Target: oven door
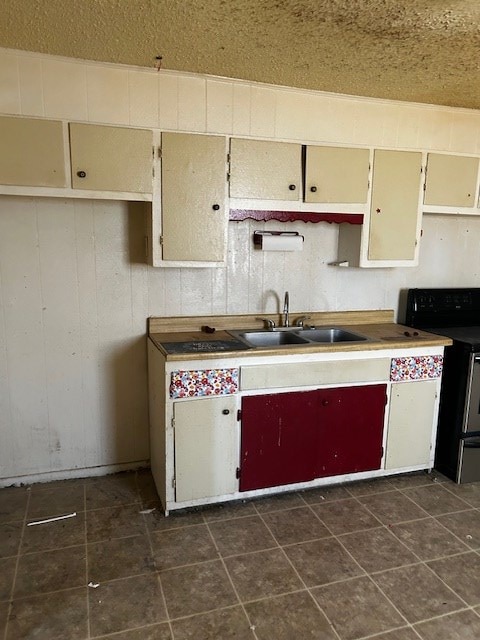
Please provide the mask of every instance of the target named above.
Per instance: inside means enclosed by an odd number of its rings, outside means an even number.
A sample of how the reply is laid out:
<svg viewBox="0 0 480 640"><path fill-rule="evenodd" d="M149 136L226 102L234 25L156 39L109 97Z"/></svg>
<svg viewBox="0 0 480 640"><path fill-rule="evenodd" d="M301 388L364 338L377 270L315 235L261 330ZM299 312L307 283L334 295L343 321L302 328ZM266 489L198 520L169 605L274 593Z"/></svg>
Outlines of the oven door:
<svg viewBox="0 0 480 640"><path fill-rule="evenodd" d="M458 478L458 483L467 483L480 481L480 435L477 435L461 440L460 447Z"/></svg>
<svg viewBox="0 0 480 640"><path fill-rule="evenodd" d="M475 353L470 356L469 375L466 397L466 403L463 428L465 436L469 433L476 432L480 432L480 354Z"/></svg>

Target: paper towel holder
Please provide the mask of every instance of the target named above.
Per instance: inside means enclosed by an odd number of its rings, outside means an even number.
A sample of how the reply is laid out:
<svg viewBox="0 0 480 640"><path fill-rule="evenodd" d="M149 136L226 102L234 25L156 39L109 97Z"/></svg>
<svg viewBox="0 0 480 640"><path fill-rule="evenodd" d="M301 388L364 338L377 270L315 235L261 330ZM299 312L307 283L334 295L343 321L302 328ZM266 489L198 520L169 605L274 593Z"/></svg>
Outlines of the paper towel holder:
<svg viewBox="0 0 480 640"><path fill-rule="evenodd" d="M264 250L268 249L264 245L264 238L274 238L280 240L291 240L289 248L283 247L276 250L299 250L303 249L304 236L297 232L277 231L254 231L253 236L253 241L255 246L260 249ZM283 241L281 244L284 245Z"/></svg>

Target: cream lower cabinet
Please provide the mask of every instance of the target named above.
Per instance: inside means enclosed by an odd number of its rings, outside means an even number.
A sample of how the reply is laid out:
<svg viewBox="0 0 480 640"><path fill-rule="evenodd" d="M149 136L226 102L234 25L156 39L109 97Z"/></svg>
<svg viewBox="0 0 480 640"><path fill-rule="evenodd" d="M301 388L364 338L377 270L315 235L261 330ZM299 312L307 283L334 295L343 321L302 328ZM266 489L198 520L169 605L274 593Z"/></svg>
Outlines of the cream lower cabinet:
<svg viewBox="0 0 480 640"><path fill-rule="evenodd" d="M154 200L153 207L152 262L154 266L221 266L226 258L228 214L227 189L227 150L225 137L204 135L172 133L163 133L161 145L161 211L157 210L160 199ZM161 220L159 227L155 224Z"/></svg>
<svg viewBox="0 0 480 640"><path fill-rule="evenodd" d="M149 130L76 123L69 123L72 183L73 189L151 194L153 189L153 133Z"/></svg>
<svg viewBox="0 0 480 640"><path fill-rule="evenodd" d="M418 381L392 383L388 424L385 467L387 470L394 469L411 468L416 466L429 467L433 465L434 445L432 438L435 434L437 399L439 388L439 380L422 380Z"/></svg>
<svg viewBox="0 0 480 640"><path fill-rule="evenodd" d="M364 225L355 225L341 224L339 230L338 263L346 266L371 267L417 266L418 262L419 244L421 229L421 198L423 183L422 153L418 152L375 150L374 155L371 199L368 216L364 217Z"/></svg>
<svg viewBox="0 0 480 640"><path fill-rule="evenodd" d="M238 465L238 444L236 410L236 399L233 395L223 397L207 398L174 402L173 414L175 458L175 500L180 502L231 494L237 490L236 469Z"/></svg>
<svg viewBox="0 0 480 640"><path fill-rule="evenodd" d="M57 121L15 117L0 117L0 138L1 142L0 165L0 184L13 186L66 187L66 181L63 126L61 122Z"/></svg>

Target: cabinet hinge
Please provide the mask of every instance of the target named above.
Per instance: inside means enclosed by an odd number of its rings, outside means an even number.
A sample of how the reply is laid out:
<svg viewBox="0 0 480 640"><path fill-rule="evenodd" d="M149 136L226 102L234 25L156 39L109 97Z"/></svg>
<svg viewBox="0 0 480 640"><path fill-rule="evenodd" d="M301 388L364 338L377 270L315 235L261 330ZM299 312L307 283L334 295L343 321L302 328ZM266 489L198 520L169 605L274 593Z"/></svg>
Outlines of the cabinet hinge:
<svg viewBox="0 0 480 640"><path fill-rule="evenodd" d="M163 245L163 236L159 236L159 244L162 245Z"/></svg>
<svg viewBox="0 0 480 640"><path fill-rule="evenodd" d="M237 421L240 421L242 416L242 412L239 408L239 410L237 410Z"/></svg>
<svg viewBox="0 0 480 640"><path fill-rule="evenodd" d="M236 470L236 478L239 479L240 479L241 474L241 470L240 467L237 467Z"/></svg>
<svg viewBox="0 0 480 640"><path fill-rule="evenodd" d="M161 147L158 147L157 152L157 156L160 160L162 157L162 151Z"/></svg>
<svg viewBox="0 0 480 640"><path fill-rule="evenodd" d="M388 403L388 396L389 395L385 394L385 405L389 404Z"/></svg>
<svg viewBox="0 0 480 640"><path fill-rule="evenodd" d="M381 452L381 458L385 457L384 456L384 448L382 445Z"/></svg>
<svg viewBox="0 0 480 640"><path fill-rule="evenodd" d="M173 416L171 419L171 427L174 428L175 426L175 419Z"/></svg>
<svg viewBox="0 0 480 640"><path fill-rule="evenodd" d="M176 487L176 481L175 477L173 477L171 483L172 488L175 489Z"/></svg>

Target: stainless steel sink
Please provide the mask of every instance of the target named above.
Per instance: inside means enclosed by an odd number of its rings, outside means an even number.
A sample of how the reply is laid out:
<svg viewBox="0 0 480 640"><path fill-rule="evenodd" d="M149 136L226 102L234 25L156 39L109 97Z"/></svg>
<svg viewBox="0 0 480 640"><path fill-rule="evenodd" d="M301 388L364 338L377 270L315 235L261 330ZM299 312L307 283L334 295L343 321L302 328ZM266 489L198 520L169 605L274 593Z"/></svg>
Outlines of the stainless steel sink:
<svg viewBox="0 0 480 640"><path fill-rule="evenodd" d="M228 332L253 346L260 347L300 344L308 344L309 341L305 339L296 333L289 331L270 331L250 331Z"/></svg>
<svg viewBox="0 0 480 640"><path fill-rule="evenodd" d="M367 337L343 329L338 327L324 327L316 329L285 329L284 327L274 330L243 330L229 331L228 333L251 347L269 347L293 345L312 345L322 343L361 342L368 341Z"/></svg>
<svg viewBox="0 0 480 640"><path fill-rule="evenodd" d="M329 343L361 341L365 341L369 338L340 328L330 327L329 328L305 329L301 331L301 336L311 341L319 343Z"/></svg>

